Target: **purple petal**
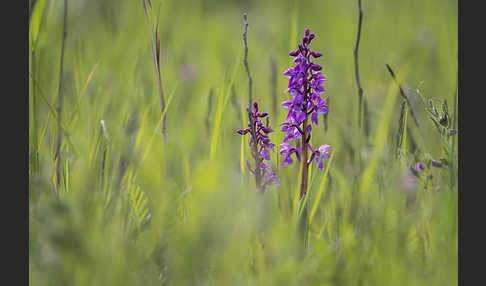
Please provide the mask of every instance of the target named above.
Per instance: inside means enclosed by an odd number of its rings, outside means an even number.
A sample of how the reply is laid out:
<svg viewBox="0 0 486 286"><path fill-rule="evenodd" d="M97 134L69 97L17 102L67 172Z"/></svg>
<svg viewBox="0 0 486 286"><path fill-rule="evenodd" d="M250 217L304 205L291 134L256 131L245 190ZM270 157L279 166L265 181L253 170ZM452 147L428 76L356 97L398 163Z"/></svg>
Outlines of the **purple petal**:
<svg viewBox="0 0 486 286"><path fill-rule="evenodd" d="M306 62L306 58L304 57L297 57L293 62L295 63L299 63Z"/></svg>
<svg viewBox="0 0 486 286"><path fill-rule="evenodd" d="M291 56L295 56L294 57L299 55L299 51L292 51L288 54Z"/></svg>
<svg viewBox="0 0 486 286"><path fill-rule="evenodd" d="M293 159L289 156L286 156L283 162L282 166L286 166L288 163L289 165L293 163Z"/></svg>
<svg viewBox="0 0 486 286"><path fill-rule="evenodd" d="M327 144L325 145L321 145L319 148L319 152L322 154L324 154L331 146Z"/></svg>
<svg viewBox="0 0 486 286"><path fill-rule="evenodd" d="M268 133L269 133L273 132L273 129L269 127L264 127L262 128L263 132Z"/></svg>
<svg viewBox="0 0 486 286"><path fill-rule="evenodd" d="M248 133L250 131L247 129L238 129L236 132L241 135L244 135Z"/></svg>
<svg viewBox="0 0 486 286"><path fill-rule="evenodd" d="M267 149L263 149L261 152L261 157L266 160L270 160L270 155L268 150Z"/></svg>
<svg viewBox="0 0 486 286"><path fill-rule="evenodd" d="M311 68L313 68L311 69L317 71L322 70L322 66L318 64L313 64Z"/></svg>
<svg viewBox="0 0 486 286"><path fill-rule="evenodd" d="M256 112L258 112L258 103L255 101L253 104L255 111Z"/></svg>
<svg viewBox="0 0 486 286"><path fill-rule="evenodd" d="M318 123L318 114L317 112L313 112L311 116L311 120L317 127Z"/></svg>
<svg viewBox="0 0 486 286"><path fill-rule="evenodd" d="M290 108L291 104L292 106L293 101L285 101L281 103L281 106L288 108Z"/></svg>

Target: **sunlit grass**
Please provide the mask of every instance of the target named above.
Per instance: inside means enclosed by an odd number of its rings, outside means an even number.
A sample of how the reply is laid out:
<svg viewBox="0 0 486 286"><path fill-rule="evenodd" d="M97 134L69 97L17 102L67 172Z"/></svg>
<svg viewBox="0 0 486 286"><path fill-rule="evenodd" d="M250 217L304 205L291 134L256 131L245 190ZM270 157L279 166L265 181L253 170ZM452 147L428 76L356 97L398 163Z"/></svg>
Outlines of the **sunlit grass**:
<svg viewBox="0 0 486 286"><path fill-rule="evenodd" d="M418 99L417 108L421 126L417 129L406 106L403 131L398 159L396 147L400 112L398 87L386 71L385 62L394 67L400 81L439 104L446 98L452 119L457 61L457 2L424 1L363 1L364 21L359 56L361 80L369 107L370 137L367 142L356 124L358 99L353 66L353 52L357 22L357 1L150 1L159 23L161 46L160 66L166 103L165 111L161 109L142 1L70 1L64 70L61 163L55 157L58 114L56 110L62 25L62 1L38 0L32 13L29 35L30 54L29 129L29 281L34 285L457 285L458 223L457 164L443 168L429 167L416 178L407 167L443 157L455 163L457 152L444 139L428 116L425 105ZM292 59L287 53L295 48L306 26L316 33L314 48L324 53L320 63L328 80L324 85L330 101L327 132L320 117L312 136L312 145L331 144L331 158L325 161L325 170L310 168L308 194L299 209L300 164L282 167L282 157L277 153L284 137L279 125L287 114L280 105L278 115L269 114L274 132L269 135L276 148L270 161L281 185L267 188L264 194L255 193L255 182L245 163L251 160L248 138L235 133L247 125L248 81L243 63L243 12L248 13L248 60L253 79L253 97L264 111L272 111L271 57L276 60L278 102L288 99L285 71ZM298 223L304 209L307 213L307 248L302 242L302 231ZM56 167L59 162L64 180L56 193ZM167 141L161 134L162 117L167 115ZM239 107L232 106L233 86ZM212 88L215 92L211 104L207 95Z"/></svg>

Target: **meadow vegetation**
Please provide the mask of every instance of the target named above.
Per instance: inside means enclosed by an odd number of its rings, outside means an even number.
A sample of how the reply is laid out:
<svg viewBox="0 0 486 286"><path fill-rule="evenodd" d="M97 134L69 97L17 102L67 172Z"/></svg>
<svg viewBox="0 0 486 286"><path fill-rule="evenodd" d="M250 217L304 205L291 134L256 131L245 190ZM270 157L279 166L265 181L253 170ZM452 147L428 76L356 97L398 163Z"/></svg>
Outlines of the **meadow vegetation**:
<svg viewBox="0 0 486 286"><path fill-rule="evenodd" d="M29 21L29 285L456 285L458 281L458 206L457 127L457 1L364 1L271 0L265 1L83 0L32 0ZM316 34L311 48L324 54L317 60L326 79L324 96L328 97L328 114L319 115L319 126L313 126L311 143L332 145L322 171L317 164L309 165L307 193L301 201L301 163L282 166L283 157L279 153L285 134L280 130L288 111L279 104L291 97L286 93L288 78L282 73L294 63L288 52L296 50L306 27ZM254 100L269 115L261 121L274 130L267 135L276 146L268 161L278 184L270 184L260 191L246 163L254 164L247 136L240 136L235 130L247 127L249 117L245 107ZM250 86L245 63L244 12L248 15L247 60L252 79ZM362 25L359 21L359 1L362 6ZM360 26L359 50L355 48Z"/></svg>

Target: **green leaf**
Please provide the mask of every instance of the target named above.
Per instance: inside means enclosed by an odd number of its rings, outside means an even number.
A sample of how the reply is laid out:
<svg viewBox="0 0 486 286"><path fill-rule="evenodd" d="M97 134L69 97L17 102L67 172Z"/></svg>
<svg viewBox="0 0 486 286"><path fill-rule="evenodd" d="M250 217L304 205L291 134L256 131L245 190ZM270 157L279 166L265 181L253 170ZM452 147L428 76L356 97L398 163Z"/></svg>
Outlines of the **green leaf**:
<svg viewBox="0 0 486 286"><path fill-rule="evenodd" d="M30 20L29 29L32 50L36 50L35 49L37 42L41 24L43 19L43 15L45 6L45 0L38 0L36 4L33 8L33 9Z"/></svg>
<svg viewBox="0 0 486 286"><path fill-rule="evenodd" d="M444 158L440 158L439 161L441 163L445 166L448 166L449 165L449 161L448 160Z"/></svg>
<svg viewBox="0 0 486 286"><path fill-rule="evenodd" d="M325 189L328 176L329 169L330 169L335 152L332 152L328 162L318 191L310 213L309 222L310 226L312 222L321 198L322 194L323 194Z"/></svg>

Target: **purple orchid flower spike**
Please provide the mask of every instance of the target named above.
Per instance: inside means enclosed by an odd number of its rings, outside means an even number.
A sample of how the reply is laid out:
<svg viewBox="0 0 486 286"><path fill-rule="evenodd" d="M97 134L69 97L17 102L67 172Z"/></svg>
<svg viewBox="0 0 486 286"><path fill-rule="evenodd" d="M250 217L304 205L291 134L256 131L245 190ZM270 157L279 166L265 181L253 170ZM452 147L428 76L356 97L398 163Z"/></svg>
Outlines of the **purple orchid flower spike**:
<svg viewBox="0 0 486 286"><path fill-rule="evenodd" d="M264 160L270 161L270 151L274 151L274 145L270 140L268 134L274 131L269 126L265 126L261 121L261 119L267 117L269 113L259 111L258 103L254 101L252 111L248 113L250 114L250 122L248 122L248 128L235 130L238 134L243 135L250 134L249 145L252 151L252 156L255 161L255 167L252 167L250 163L247 160L247 164L250 170L251 174L255 176L257 185L257 190L263 193L266 187L273 184L273 185L280 186L277 182L277 178L272 171L272 167L270 164L264 163ZM246 111L249 111L248 106Z"/></svg>
<svg viewBox="0 0 486 286"><path fill-rule="evenodd" d="M310 50L309 45L316 36L307 29L301 43L298 44L298 49L289 53L290 56L295 57L294 62L294 66L286 70L283 74L288 77L288 86L286 90L291 96L291 100L284 101L281 105L288 110L285 122L281 124L282 128L281 131L286 133L280 153L285 157L282 164L284 166L294 163L291 155L295 153L298 159L302 154L302 178L300 194L301 198L306 194L308 177L308 167L314 160L320 170L324 169L323 160L329 158L328 150L331 145L322 145L318 148L313 149L309 143L313 124L317 126L319 122L319 114L327 114L328 110L327 98L320 95L325 92L323 85L327 80L322 71L323 67L311 60L321 57L322 53ZM289 142L300 138L302 148L293 148ZM310 157L307 155L310 150Z"/></svg>

